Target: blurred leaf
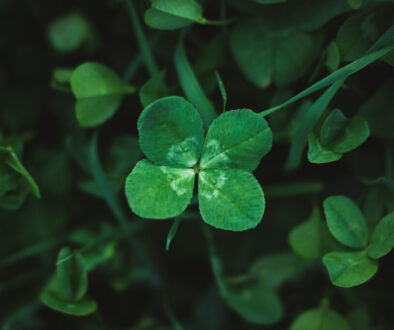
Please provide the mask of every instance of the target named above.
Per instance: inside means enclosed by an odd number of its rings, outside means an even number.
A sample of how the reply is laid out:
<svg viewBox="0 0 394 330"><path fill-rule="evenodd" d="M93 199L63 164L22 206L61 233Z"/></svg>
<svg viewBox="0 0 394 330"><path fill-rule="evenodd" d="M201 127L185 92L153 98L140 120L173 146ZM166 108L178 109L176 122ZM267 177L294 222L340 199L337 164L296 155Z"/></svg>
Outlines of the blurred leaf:
<svg viewBox="0 0 394 330"><path fill-rule="evenodd" d="M318 308L310 309L304 312L295 319L289 329L292 330L334 330L351 330L350 326L346 320L336 312L326 307L323 306Z"/></svg>
<svg viewBox="0 0 394 330"><path fill-rule="evenodd" d="M333 72L335 71L339 68L340 62L340 56L338 47L335 41L331 41L329 45L326 50L326 53L325 64L329 70L329 71Z"/></svg>
<svg viewBox="0 0 394 330"><path fill-rule="evenodd" d="M76 51L83 45L90 42L90 43L94 41L94 36L92 27L85 17L80 12L74 12L63 16L57 19L50 24L48 28L48 32L49 40L54 50L60 53L70 53Z"/></svg>
<svg viewBox="0 0 394 330"><path fill-rule="evenodd" d="M265 285L261 282L236 290L230 288L224 298L229 306L231 308L246 320L251 323L258 324L272 324L277 322L282 316L283 310L281 302L273 289Z"/></svg>
<svg viewBox="0 0 394 330"><path fill-rule="evenodd" d="M394 246L394 212L387 215L380 220L375 229L372 235L370 244L368 248L368 255L373 258L376 259L380 258L389 253Z"/></svg>
<svg viewBox="0 0 394 330"><path fill-rule="evenodd" d="M60 299L67 301L78 301L84 296L87 290L87 273L85 263L83 257L79 252L72 252L70 248L62 248L59 253L56 265L56 271L57 293Z"/></svg>
<svg viewBox="0 0 394 330"><path fill-rule="evenodd" d="M158 99L167 95L167 88L165 82L165 77L166 71L162 70L156 74L151 78L142 86L140 90L139 95L140 100L143 107L146 107Z"/></svg>
<svg viewBox="0 0 394 330"><path fill-rule="evenodd" d="M153 28L165 30L173 30L185 27L194 23L194 22L201 23L206 22L202 15L203 10L200 4L193 0L152 0L152 6L145 13L145 23Z"/></svg>
<svg viewBox="0 0 394 330"><path fill-rule="evenodd" d="M168 252L171 243L176 234L180 223L181 217L180 215L176 217L172 225L171 226L170 230L167 236L166 245L166 249Z"/></svg>
<svg viewBox="0 0 394 330"><path fill-rule="evenodd" d="M252 0L252 1L262 4L273 4L286 2L288 0Z"/></svg>
<svg viewBox="0 0 394 330"><path fill-rule="evenodd" d="M52 72L52 76L51 87L56 90L67 92L71 92L71 88L70 84L71 76L73 71L72 69L62 68L55 68Z"/></svg>
<svg viewBox="0 0 394 330"><path fill-rule="evenodd" d="M323 264L327 267L331 281L334 285L347 288L359 285L369 280L376 272L378 268L377 262L369 258L366 251L334 251L323 256Z"/></svg>
<svg viewBox="0 0 394 330"><path fill-rule="evenodd" d="M273 83L278 86L284 86L296 81L306 73L316 58L320 48L320 41L313 35L291 28L284 29L280 30L266 24L261 20L248 20L240 23L235 27L231 34L231 47L232 53L237 63L247 79L256 86L264 88Z"/></svg>
<svg viewBox="0 0 394 330"><path fill-rule="evenodd" d="M301 258L290 252L278 252L276 253L266 254L253 262L250 268L250 274L257 276L262 283L271 288L276 289L288 281L297 278L302 273L304 264Z"/></svg>
<svg viewBox="0 0 394 330"><path fill-rule="evenodd" d="M344 196L330 196L324 200L323 206L329 230L338 241L347 246L355 248L360 248L365 247L368 241L368 229L364 217L359 208L352 200Z"/></svg>
<svg viewBox="0 0 394 330"><path fill-rule="evenodd" d="M215 75L217 80L218 86L222 97L223 103L223 113L226 109L227 101L227 93L223 82L220 75L217 71L215 71Z"/></svg>
<svg viewBox="0 0 394 330"><path fill-rule="evenodd" d="M107 154L104 160L105 162L105 167L111 175L116 175L125 176L137 162L139 160L142 158L142 154L137 137L130 135L123 135L116 137L112 140Z"/></svg>
<svg viewBox="0 0 394 330"><path fill-rule="evenodd" d="M394 20L394 11L392 5L384 5L379 7L373 8L370 7L362 12L358 12L347 19L339 29L336 39L341 58L346 61L352 61L366 53L369 47L390 27ZM389 54L385 56L390 56Z"/></svg>
<svg viewBox="0 0 394 330"><path fill-rule="evenodd" d="M327 227L323 221L318 211L316 210L311 215L309 219L293 228L288 237L288 240L291 247L297 254L306 259L315 259L320 257L329 250L330 246L332 246L332 239Z"/></svg>
<svg viewBox="0 0 394 330"><path fill-rule="evenodd" d="M77 316L83 316L91 314L95 312L97 308L96 302L87 298L84 298L78 301L73 302L65 301L58 297L55 292L49 291L43 291L40 296L40 299L43 304L53 309L63 313L72 315Z"/></svg>
<svg viewBox="0 0 394 330"><path fill-rule="evenodd" d="M394 100L392 96L392 92L394 89L394 80L390 79L382 83L382 85L378 87L369 99L364 103L360 109L360 114L366 118L370 127L372 135L384 139L394 139L394 131L392 128L392 124L394 121L394 112L391 110L394 106Z"/></svg>
<svg viewBox="0 0 394 330"><path fill-rule="evenodd" d="M96 126L104 122L114 115L122 100L123 94L129 94L134 92L134 88L128 85L120 79L116 73L103 65L97 63L87 62L77 67L72 73L70 82L72 90L77 100L75 108L77 118L81 126L88 127Z"/></svg>
<svg viewBox="0 0 394 330"><path fill-rule="evenodd" d="M25 178L29 185L30 189L32 193L35 197L39 198L41 197L39 188L37 184L33 178L30 174L25 168L22 164L18 157L13 148L9 146L5 147L0 146L0 161L4 161L8 166L21 175Z"/></svg>

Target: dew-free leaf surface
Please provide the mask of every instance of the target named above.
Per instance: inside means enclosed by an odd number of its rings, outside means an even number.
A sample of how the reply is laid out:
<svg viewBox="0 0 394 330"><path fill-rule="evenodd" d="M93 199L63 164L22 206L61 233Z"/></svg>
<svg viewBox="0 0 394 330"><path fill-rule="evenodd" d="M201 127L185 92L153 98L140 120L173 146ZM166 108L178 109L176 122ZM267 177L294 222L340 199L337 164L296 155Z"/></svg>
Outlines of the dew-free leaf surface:
<svg viewBox="0 0 394 330"><path fill-rule="evenodd" d="M127 178L125 190L129 205L133 212L142 217L154 219L163 219L177 216L185 210L191 199L193 191L195 176L193 169L179 168L173 168L165 166L158 166L147 160L141 160L134 168Z"/></svg>
<svg viewBox="0 0 394 330"><path fill-rule="evenodd" d="M330 279L334 285L347 288L359 285L369 280L376 272L378 268L377 262L374 260L369 258L366 251L336 251L325 254L322 260L328 271Z"/></svg>
<svg viewBox="0 0 394 330"><path fill-rule="evenodd" d="M159 165L188 168L193 166L197 163L199 159L204 138L204 133L201 119L197 111L191 104L181 97L171 96L159 99L144 109L138 121L138 126L141 149L148 158Z"/></svg>
<svg viewBox="0 0 394 330"><path fill-rule="evenodd" d="M355 248L361 248L366 246L369 234L365 219L359 208L350 198L343 196L330 196L324 200L324 210L329 230L338 241L347 246Z"/></svg>
<svg viewBox="0 0 394 330"><path fill-rule="evenodd" d="M209 128L207 134L202 153L200 165L202 169L217 168L236 168L251 172L256 169L261 160L270 150L272 146L272 133L270 128L265 120L251 110L245 109L237 110L228 111L215 119Z"/></svg>
<svg viewBox="0 0 394 330"><path fill-rule="evenodd" d="M264 212L265 206L264 194L258 182L253 175L244 171L236 169L208 169L203 170L199 173L198 188L199 208L204 221L216 228L227 230L238 231L254 228L261 220Z"/></svg>

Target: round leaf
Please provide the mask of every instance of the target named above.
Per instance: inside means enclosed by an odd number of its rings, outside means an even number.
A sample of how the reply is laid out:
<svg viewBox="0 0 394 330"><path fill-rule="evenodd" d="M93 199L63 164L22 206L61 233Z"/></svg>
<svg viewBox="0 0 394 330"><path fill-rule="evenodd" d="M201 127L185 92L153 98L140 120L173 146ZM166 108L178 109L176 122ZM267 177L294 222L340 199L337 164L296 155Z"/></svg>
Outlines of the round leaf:
<svg viewBox="0 0 394 330"><path fill-rule="evenodd" d="M368 255L373 258L377 259L382 257L389 253L394 246L394 211L384 217L377 225L372 235L371 242L368 248Z"/></svg>
<svg viewBox="0 0 394 330"><path fill-rule="evenodd" d="M65 301L58 297L54 291L45 290L40 294L40 299L43 304L57 311L76 316L83 316L91 314L95 312L97 308L97 303L94 301L87 298L75 302L71 302Z"/></svg>
<svg viewBox="0 0 394 330"><path fill-rule="evenodd" d="M201 119L196 109L188 102L184 98L176 96L171 96L162 98L154 102L144 109L138 121L138 128L140 136L140 145L143 152L149 159L155 162L159 165L163 165L175 167L191 167L195 165L199 159L204 138L204 133Z"/></svg>
<svg viewBox="0 0 394 330"><path fill-rule="evenodd" d="M247 79L258 87L267 87L273 82L280 87L291 83L299 79L306 73L316 57L321 44L308 33L291 28L278 29L274 29L263 21L258 21L248 20L237 25L231 35L231 47L234 58Z"/></svg>
<svg viewBox="0 0 394 330"><path fill-rule="evenodd" d="M365 247L368 240L368 229L364 217L359 208L352 200L344 196L332 196L325 199L323 205L328 227L330 231L337 240L343 244L350 247L357 248Z"/></svg>
<svg viewBox="0 0 394 330"><path fill-rule="evenodd" d="M330 279L333 284L340 287L351 287L362 284L370 279L376 272L378 268L376 261L368 258L366 251L335 251L326 254L322 259L324 264L328 270Z"/></svg>
<svg viewBox="0 0 394 330"><path fill-rule="evenodd" d="M224 169L218 170L210 169L201 171L199 177L199 186L198 188L200 212L204 221L214 227L225 230L240 231L250 229L256 227L261 220L264 212L265 206L264 194L259 184L252 174L236 169Z"/></svg>
<svg viewBox="0 0 394 330"><path fill-rule="evenodd" d="M194 184L195 172L191 169L174 168L163 166L158 166L147 160L141 160L134 168L127 178L125 190L129 205L133 212L144 218L157 219L163 219L173 217L178 215L184 211L188 205L192 197Z"/></svg>
<svg viewBox="0 0 394 330"><path fill-rule="evenodd" d="M202 23L206 20L202 17L202 8L200 4L193 0L152 0L152 7L147 10L144 17L145 23L153 28L165 30L173 30L185 27L195 22Z"/></svg>
<svg viewBox="0 0 394 330"><path fill-rule="evenodd" d="M76 50L80 47L85 43L89 41L93 40L94 37L92 29L89 23L84 16L79 13L71 13L64 16L51 23L48 30L49 40L53 48L60 53L70 53Z"/></svg>
<svg viewBox="0 0 394 330"><path fill-rule="evenodd" d="M81 126L89 127L98 125L112 117L122 101L122 95L134 92L134 88L128 85L112 70L98 63L87 62L76 68L73 72L70 80L71 88L77 100L75 109L77 118Z"/></svg>
<svg viewBox="0 0 394 330"><path fill-rule="evenodd" d="M258 283L239 290L229 289L224 297L228 305L250 323L261 324L271 324L277 322L281 317L283 312L283 308L280 300L274 290L266 286L262 283Z"/></svg>
<svg viewBox="0 0 394 330"><path fill-rule="evenodd" d="M309 259L315 259L322 256L326 252L328 247L333 239L332 238L326 226L323 222L319 214L314 213L307 221L301 223L294 228L292 230L289 235L288 240L291 247L297 254L304 258Z"/></svg>
<svg viewBox="0 0 394 330"><path fill-rule="evenodd" d="M214 120L208 130L202 153L200 165L201 169L229 167L241 169L252 172L257 167L262 157L268 153L272 146L272 133L265 119L248 109L236 110L226 112Z"/></svg>
<svg viewBox="0 0 394 330"><path fill-rule="evenodd" d="M295 319L290 328L290 330L334 330L349 330L351 329L347 321L341 316L336 312L332 310L325 307L320 307L305 311Z"/></svg>

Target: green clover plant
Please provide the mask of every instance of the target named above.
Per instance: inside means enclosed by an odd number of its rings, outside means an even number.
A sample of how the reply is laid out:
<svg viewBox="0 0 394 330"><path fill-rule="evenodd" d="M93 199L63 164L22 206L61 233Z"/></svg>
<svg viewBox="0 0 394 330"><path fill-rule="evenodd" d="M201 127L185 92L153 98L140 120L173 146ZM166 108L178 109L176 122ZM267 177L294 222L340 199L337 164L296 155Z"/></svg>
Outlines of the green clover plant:
<svg viewBox="0 0 394 330"><path fill-rule="evenodd" d="M127 178L125 190L129 205L133 212L144 218L161 219L174 217L182 213L188 205L193 195L195 178L198 177L198 196L200 213L205 222L219 229L238 231L254 228L261 221L265 207L265 201L262 189L251 172L256 169L262 157L268 153L272 145L272 133L265 119L248 109L234 110L225 112L213 121L208 130L205 140L202 120L196 109L182 97L170 96L157 100L144 109L138 121L139 136L141 149L147 158L138 162Z"/></svg>

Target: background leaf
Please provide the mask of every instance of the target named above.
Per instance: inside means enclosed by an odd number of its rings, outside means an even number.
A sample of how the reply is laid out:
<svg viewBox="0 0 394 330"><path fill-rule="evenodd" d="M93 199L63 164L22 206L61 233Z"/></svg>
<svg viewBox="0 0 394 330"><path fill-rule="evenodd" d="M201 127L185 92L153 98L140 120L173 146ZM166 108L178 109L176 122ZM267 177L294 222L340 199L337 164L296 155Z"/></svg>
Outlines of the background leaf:
<svg viewBox="0 0 394 330"><path fill-rule="evenodd" d="M281 30L275 29L261 21L249 21L240 22L231 33L231 48L234 58L247 79L255 85L263 88L268 86L272 83L279 86L287 85L299 79L305 74L312 64L316 57L319 46L319 41L316 37L295 29L290 28Z"/></svg>
<svg viewBox="0 0 394 330"><path fill-rule="evenodd" d="M380 220L372 234L371 240L370 244L368 248L368 255L375 259L380 258L389 253L394 246L394 212L387 215Z"/></svg>
<svg viewBox="0 0 394 330"><path fill-rule="evenodd" d="M333 236L344 245L355 248L365 247L368 240L368 229L364 217L359 208L352 200L344 196L332 196L325 199L323 205L328 227Z"/></svg>
<svg viewBox="0 0 394 330"><path fill-rule="evenodd" d="M320 307L318 308L310 309L304 312L295 319L290 328L290 330L301 330L305 329L312 330L329 330L333 329L342 330L349 330L351 329L347 321L341 316L336 312L326 307Z"/></svg>
<svg viewBox="0 0 394 330"><path fill-rule="evenodd" d="M378 268L377 262L369 258L368 257L366 251L357 251L353 252L345 251L335 251L326 254L322 259L324 264L328 270L330 278L333 284L340 287L351 287L359 285L369 280L376 272Z"/></svg>
<svg viewBox="0 0 394 330"><path fill-rule="evenodd" d="M77 100L75 107L77 118L81 126L89 127L98 125L104 122L114 115L122 100L122 95L134 92L134 88L128 85L119 78L115 72L101 64L90 62L86 62L75 69L71 76L71 88Z"/></svg>

